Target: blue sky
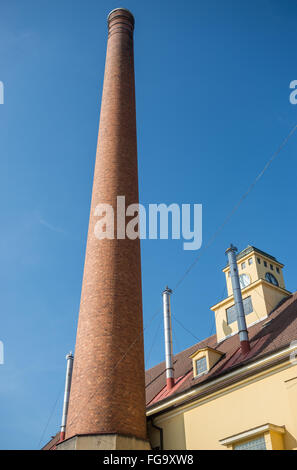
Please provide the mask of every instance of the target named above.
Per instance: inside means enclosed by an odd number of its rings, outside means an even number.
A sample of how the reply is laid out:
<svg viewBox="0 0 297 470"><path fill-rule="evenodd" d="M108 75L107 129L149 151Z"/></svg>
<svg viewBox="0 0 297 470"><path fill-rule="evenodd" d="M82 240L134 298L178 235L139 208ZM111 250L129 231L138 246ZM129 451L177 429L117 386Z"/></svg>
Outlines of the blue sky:
<svg viewBox="0 0 297 470"><path fill-rule="evenodd" d="M109 0L2 0L0 20L0 79L5 85L5 102L0 107L0 146L1 158L0 179L1 231L0 235L1 281L0 339L5 346L5 364L0 366L0 449L35 449L57 431L60 423L67 351L74 349L97 136L107 36L106 17L111 9L124 6L133 12L136 20L135 37L135 60L140 198L142 203L203 203L203 242L204 246L297 121L297 107L289 103L289 83L297 77L296 47L297 37L296 23L297 5L289 0L197 0L181 2L174 0L126 0L124 5ZM287 289L296 291L296 161L297 133L289 142L211 246L202 252L198 262L173 295L172 308L175 317L198 338L203 339L213 332L213 313L208 309L224 295L224 277L221 269L226 261L224 251L232 241L240 250L251 244L275 256L286 265L284 272ZM164 359L161 318L162 302L161 293L166 284L173 288L199 252L183 251L182 240L143 240L142 246L143 300L145 335L146 366L150 367ZM175 353L191 345L196 340L173 320Z"/></svg>

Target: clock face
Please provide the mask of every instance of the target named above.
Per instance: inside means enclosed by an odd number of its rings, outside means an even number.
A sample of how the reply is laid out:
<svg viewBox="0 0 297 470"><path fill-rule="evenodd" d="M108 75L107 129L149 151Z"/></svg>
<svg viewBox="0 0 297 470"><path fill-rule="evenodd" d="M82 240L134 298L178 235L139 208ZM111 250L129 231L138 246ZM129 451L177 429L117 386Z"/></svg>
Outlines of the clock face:
<svg viewBox="0 0 297 470"><path fill-rule="evenodd" d="M250 277L246 274L241 274L239 277L240 285L241 289L245 288L246 287L250 284Z"/></svg>
<svg viewBox="0 0 297 470"><path fill-rule="evenodd" d="M265 279L272 284L276 286L278 286L279 285L277 280L273 274L269 272L267 272L265 276Z"/></svg>

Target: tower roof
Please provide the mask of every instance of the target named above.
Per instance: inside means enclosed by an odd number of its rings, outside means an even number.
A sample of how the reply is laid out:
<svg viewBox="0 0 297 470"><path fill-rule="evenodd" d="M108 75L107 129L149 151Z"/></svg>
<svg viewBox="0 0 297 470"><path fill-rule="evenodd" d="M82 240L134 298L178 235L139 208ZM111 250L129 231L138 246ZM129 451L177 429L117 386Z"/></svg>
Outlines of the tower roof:
<svg viewBox="0 0 297 470"><path fill-rule="evenodd" d="M251 245L248 245L246 248L237 254L236 259L239 260L243 258L249 254L253 252L255 252L265 257L270 259L279 264L282 265L282 263L278 261L275 257ZM229 267L229 262L224 268L225 269L228 265Z"/></svg>

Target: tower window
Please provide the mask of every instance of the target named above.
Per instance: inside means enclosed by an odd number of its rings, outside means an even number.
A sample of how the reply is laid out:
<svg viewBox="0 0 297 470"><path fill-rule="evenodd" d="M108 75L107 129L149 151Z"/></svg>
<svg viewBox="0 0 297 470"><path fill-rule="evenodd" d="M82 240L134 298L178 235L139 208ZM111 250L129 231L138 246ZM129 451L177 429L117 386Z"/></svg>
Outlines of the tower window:
<svg viewBox="0 0 297 470"><path fill-rule="evenodd" d="M201 359L196 360L196 374L199 375L206 371L207 370L207 366L206 357L199 358Z"/></svg>
<svg viewBox="0 0 297 470"><path fill-rule="evenodd" d="M264 261L264 266L267 267L267 263L268 262Z"/></svg>
<svg viewBox="0 0 297 470"><path fill-rule="evenodd" d="M273 274L269 272L268 271L265 275L265 280L274 285L277 286L279 285L277 280Z"/></svg>
<svg viewBox="0 0 297 470"><path fill-rule="evenodd" d="M261 264L261 262L260 258L257 258L258 263Z"/></svg>
<svg viewBox="0 0 297 470"><path fill-rule="evenodd" d="M272 264L270 264L270 269L273 270L274 268Z"/></svg>
<svg viewBox="0 0 297 470"><path fill-rule="evenodd" d="M228 325L236 321L237 319L237 313L235 305L234 305L226 309L227 323ZM243 300L243 305L245 316L253 312L253 307L251 298L250 296L244 299Z"/></svg>
<svg viewBox="0 0 297 470"><path fill-rule="evenodd" d="M251 258L248 259L248 263L250 266L253 262L253 259Z"/></svg>
<svg viewBox="0 0 297 470"><path fill-rule="evenodd" d="M278 267L276 267L277 274L278 273L280 273L280 271Z"/></svg>

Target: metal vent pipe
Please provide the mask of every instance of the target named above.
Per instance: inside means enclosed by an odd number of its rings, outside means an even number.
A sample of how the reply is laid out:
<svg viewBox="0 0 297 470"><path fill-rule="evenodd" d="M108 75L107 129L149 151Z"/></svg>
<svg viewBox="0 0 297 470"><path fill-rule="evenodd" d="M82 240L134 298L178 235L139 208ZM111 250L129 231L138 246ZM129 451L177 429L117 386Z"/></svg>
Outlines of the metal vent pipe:
<svg viewBox="0 0 297 470"><path fill-rule="evenodd" d="M63 406L62 422L61 423L60 441L63 441L65 438L65 434L67 417L68 409L69 399L71 384L73 365L74 355L73 357L72 352L70 352L70 353L66 355L67 365L66 373L65 388Z"/></svg>
<svg viewBox="0 0 297 470"><path fill-rule="evenodd" d="M235 306L236 312L240 343L242 352L245 354L250 351L250 345L244 310L241 291L240 284L237 262L236 256L237 248L231 244L229 248L226 251L228 258L230 269L231 280Z"/></svg>
<svg viewBox="0 0 297 470"><path fill-rule="evenodd" d="M172 290L167 286L163 292L163 304L164 326L165 348L166 375L166 381L167 389L170 390L174 385L174 376L173 359L172 336L171 314L170 301L170 295L172 294Z"/></svg>

